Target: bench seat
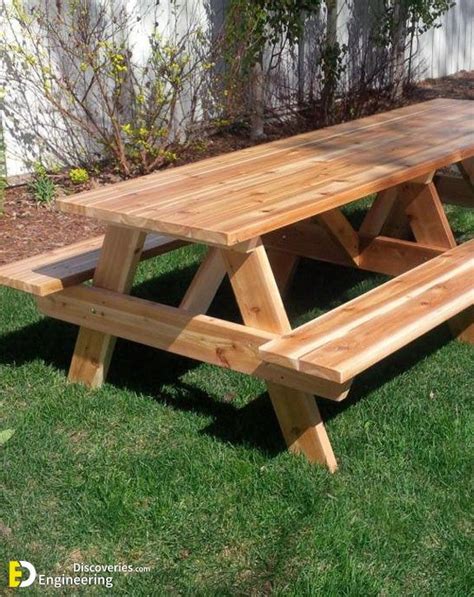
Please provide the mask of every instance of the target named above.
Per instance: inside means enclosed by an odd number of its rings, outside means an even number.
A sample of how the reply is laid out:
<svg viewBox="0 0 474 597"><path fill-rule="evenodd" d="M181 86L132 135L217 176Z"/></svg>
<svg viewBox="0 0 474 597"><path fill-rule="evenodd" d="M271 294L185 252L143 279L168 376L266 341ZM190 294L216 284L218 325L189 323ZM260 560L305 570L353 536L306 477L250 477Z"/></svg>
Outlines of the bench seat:
<svg viewBox="0 0 474 597"><path fill-rule="evenodd" d="M103 242L104 236L99 236L94 238L79 242L19 261L0 266L0 285L8 286L38 296L45 296L86 281L92 278L96 267ZM167 236L150 233L147 237L141 259L147 259L170 251L183 246L186 242Z"/></svg>
<svg viewBox="0 0 474 597"><path fill-rule="evenodd" d="M260 354L265 361L288 367L340 383L347 381L377 362L443 322L472 307L474 300L474 239L458 246L363 295L297 328L291 332L260 347Z"/></svg>

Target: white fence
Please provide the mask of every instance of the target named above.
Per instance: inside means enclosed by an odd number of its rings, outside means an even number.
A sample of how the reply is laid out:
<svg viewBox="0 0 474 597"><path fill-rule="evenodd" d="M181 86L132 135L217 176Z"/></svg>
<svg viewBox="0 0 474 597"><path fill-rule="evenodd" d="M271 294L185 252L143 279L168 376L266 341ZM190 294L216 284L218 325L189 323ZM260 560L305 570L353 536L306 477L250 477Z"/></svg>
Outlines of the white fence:
<svg viewBox="0 0 474 597"><path fill-rule="evenodd" d="M441 26L422 35L416 42L416 51L414 62L416 75L419 79L434 78L455 73L461 70L474 70L474 0L457 0L455 7L442 17ZM40 106L30 105L24 107L28 118L13 121L9 116L9 107L22 101L21 96L15 93L16 82L8 79L8 73L3 68L0 72L0 87L4 84L6 93L5 100L6 112L1 114L6 146L6 165L9 179L28 172L32 159L35 159L35 145L31 141L27 150L22 139L26 139L30 136L28 120L38 114L39 120L41 111ZM167 0L160 3L160 26L165 31L186 31L189 24L198 21L207 27L219 28L222 22L226 0ZM354 29L360 28L360 38L364 38L364 20L369 2L362 0L340 0L341 8L339 19L339 35L342 40L347 42L354 33ZM295 80L298 60L289 55L287 69ZM150 5L150 0L140 0L144 8ZM136 38L138 47L141 41L139 32ZM0 22L0 30L5 28ZM11 0L6 0L7 7ZM146 26L145 18L142 27ZM2 64L0 55L0 68Z"/></svg>
<svg viewBox="0 0 474 597"><path fill-rule="evenodd" d="M456 6L441 18L442 27L427 32L420 38L416 57L423 78L435 78L449 75L464 70L474 70L474 0L457 0Z"/></svg>

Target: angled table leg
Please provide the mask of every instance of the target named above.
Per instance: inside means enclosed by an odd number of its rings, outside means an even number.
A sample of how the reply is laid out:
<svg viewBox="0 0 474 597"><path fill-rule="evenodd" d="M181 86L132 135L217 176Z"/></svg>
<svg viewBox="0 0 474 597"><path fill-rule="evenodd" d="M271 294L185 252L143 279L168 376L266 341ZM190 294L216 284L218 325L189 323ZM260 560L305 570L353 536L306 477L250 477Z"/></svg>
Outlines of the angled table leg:
<svg viewBox="0 0 474 597"><path fill-rule="evenodd" d="M474 306L471 307L450 320L449 325L452 335L460 341L471 344L474 344Z"/></svg>
<svg viewBox="0 0 474 597"><path fill-rule="evenodd" d="M471 191L474 191L474 157L470 157L463 160L457 164L460 172L466 182L470 187Z"/></svg>
<svg viewBox="0 0 474 597"><path fill-rule="evenodd" d="M109 226L106 232L102 249L93 280L94 286L123 293L129 293L146 237L146 233L133 229ZM68 376L69 380L73 382L80 382L92 388L99 387L105 380L115 345L115 337L85 328L80 328Z"/></svg>
<svg viewBox="0 0 474 597"><path fill-rule="evenodd" d="M378 193L371 207L368 211L363 221L359 230L360 234L367 237L375 237L381 235L401 239L405 239L409 238L409 226L404 204L400 199L400 187L396 186L387 189Z"/></svg>
<svg viewBox="0 0 474 597"><path fill-rule="evenodd" d="M260 244L248 253L226 250L222 251L230 279L244 322L249 326L277 333L286 333L291 329L264 246ZM332 473L337 469L337 463L329 439L318 409L314 396L273 383L267 383L267 389L286 442L291 451L304 454L310 462L318 462L327 466Z"/></svg>
<svg viewBox="0 0 474 597"><path fill-rule="evenodd" d="M448 249L457 246L454 237L435 186L432 181L424 185L411 185L417 188L416 196L408 205L406 209L410 224L417 241L423 243Z"/></svg>
<svg viewBox="0 0 474 597"><path fill-rule="evenodd" d="M220 252L217 248L211 247L204 258L197 271L180 304L180 308L184 309L194 314L203 314L207 312L226 274L226 269Z"/></svg>
<svg viewBox="0 0 474 597"><path fill-rule="evenodd" d="M298 256L276 249L269 249L267 253L276 282L281 295L282 297L286 296L293 279L297 267L300 259Z"/></svg>
<svg viewBox="0 0 474 597"><path fill-rule="evenodd" d="M367 212L359 230L359 233L369 237L375 237L382 234L382 230L387 220L390 216L397 200L398 192L397 187L392 187L390 188L378 193L371 207Z"/></svg>

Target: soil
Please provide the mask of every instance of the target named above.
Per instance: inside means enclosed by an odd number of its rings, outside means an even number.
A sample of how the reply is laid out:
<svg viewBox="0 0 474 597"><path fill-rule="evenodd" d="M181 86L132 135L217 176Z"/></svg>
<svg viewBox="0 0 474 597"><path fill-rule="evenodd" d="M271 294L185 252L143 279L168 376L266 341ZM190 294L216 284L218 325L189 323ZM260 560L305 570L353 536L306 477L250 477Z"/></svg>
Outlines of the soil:
<svg viewBox="0 0 474 597"><path fill-rule="evenodd" d="M94 220L64 213L58 210L54 203L50 205L40 205L35 202L27 186L22 186L6 189L3 215L0 215L0 264L7 263L103 233L103 228ZM434 80L428 79L408 89L398 105L405 105L441 97L474 100L474 71L462 71L453 75ZM176 166L244 148L254 144L243 131L234 131L219 134L181 150ZM61 193L72 193L115 182L120 179L112 173L105 172L86 185L74 186L65 177L58 177ZM301 126L290 124L284 126L280 124L269 128L265 141L295 134L301 130ZM392 105L379 106L379 110L397 107Z"/></svg>
<svg viewBox="0 0 474 597"><path fill-rule="evenodd" d="M438 97L448 97L454 99L469 99L474 100L474 71L460 71L453 75L435 79L427 79L410 88L407 92L407 98L410 103L414 103L434 99Z"/></svg>
<svg viewBox="0 0 474 597"><path fill-rule="evenodd" d="M38 205L32 198L26 186L6 190L4 213L0 218L0 264L14 261L100 234L103 230L94 220L64 213L55 207L54 202L50 207Z"/></svg>

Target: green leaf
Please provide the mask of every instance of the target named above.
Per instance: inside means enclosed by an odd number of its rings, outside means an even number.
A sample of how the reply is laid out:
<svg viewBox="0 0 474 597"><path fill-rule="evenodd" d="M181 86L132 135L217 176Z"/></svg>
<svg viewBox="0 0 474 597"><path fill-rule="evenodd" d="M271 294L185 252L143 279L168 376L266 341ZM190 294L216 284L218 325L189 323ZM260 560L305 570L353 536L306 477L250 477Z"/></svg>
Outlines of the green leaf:
<svg viewBox="0 0 474 597"><path fill-rule="evenodd" d="M10 440L13 435L14 435L15 431L14 429L5 429L7 430L0 431L0 446L4 445L6 442Z"/></svg>

